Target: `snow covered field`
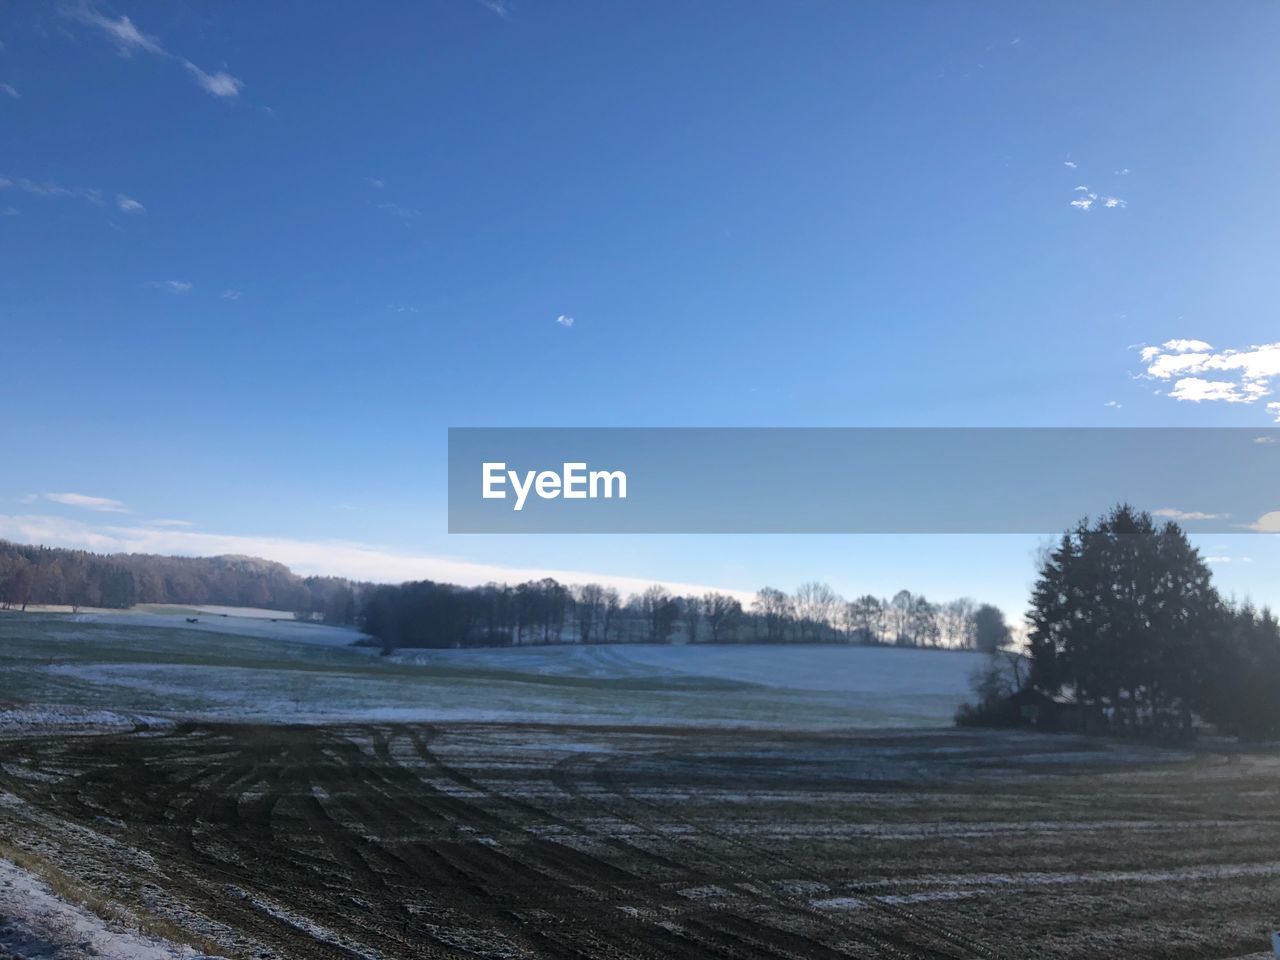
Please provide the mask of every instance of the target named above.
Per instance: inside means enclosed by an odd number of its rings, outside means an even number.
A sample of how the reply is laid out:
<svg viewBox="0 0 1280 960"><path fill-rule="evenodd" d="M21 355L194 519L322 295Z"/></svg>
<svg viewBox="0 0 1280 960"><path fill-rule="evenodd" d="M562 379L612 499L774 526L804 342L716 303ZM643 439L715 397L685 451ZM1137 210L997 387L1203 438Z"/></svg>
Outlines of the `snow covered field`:
<svg viewBox="0 0 1280 960"><path fill-rule="evenodd" d="M806 729L945 726L968 693L968 678L982 658L959 652L828 646L682 646L611 645L439 651L407 650L385 658L349 645L360 636L356 631L263 618L204 616L190 624L182 614L130 612L107 614L0 614L0 699L137 713L280 722L321 722L333 720L431 720L614 724L750 726Z"/></svg>
<svg viewBox="0 0 1280 960"><path fill-rule="evenodd" d="M698 677L802 691L820 691L913 698L922 695L956 696L962 699L969 693L968 676L982 658L966 652L823 645L711 645L687 646L628 644L624 645L558 646L461 650L405 650L395 654L396 659L421 665L448 664L453 666L515 671L551 676L568 676L607 679L623 677L660 679Z"/></svg>
<svg viewBox="0 0 1280 960"><path fill-rule="evenodd" d="M330 626L294 621L292 614L274 611L260 611L253 608L195 607L189 608L176 608L178 612L164 612L166 608L141 608L125 611L97 611L64 614L70 622L102 624L109 626L134 626L178 629L338 647L346 647L363 638L364 634L354 628ZM270 618L261 614L275 612L276 618ZM194 618L196 622L188 623L188 617Z"/></svg>
<svg viewBox="0 0 1280 960"><path fill-rule="evenodd" d="M45 882L6 859L0 859L0 955L17 957L23 960L90 960L95 957L121 960L216 960L187 946L170 943L121 925L111 926L100 917L81 906L70 903L53 892Z"/></svg>

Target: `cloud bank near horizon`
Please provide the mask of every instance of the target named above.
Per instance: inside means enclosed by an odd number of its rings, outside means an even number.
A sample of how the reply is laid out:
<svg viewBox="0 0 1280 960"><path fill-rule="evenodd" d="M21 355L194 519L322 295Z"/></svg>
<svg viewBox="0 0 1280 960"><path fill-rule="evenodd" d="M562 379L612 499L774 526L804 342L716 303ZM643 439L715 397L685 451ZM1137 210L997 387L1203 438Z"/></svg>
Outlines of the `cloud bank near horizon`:
<svg viewBox="0 0 1280 960"><path fill-rule="evenodd" d="M468 586L494 582L515 583L551 577L564 584L598 583L618 589L622 594L637 593L657 583L680 595L699 595L711 591L728 594L747 604L755 595L749 591L639 577L557 569L502 566L431 555L398 553L372 545L346 541L308 541L277 537L209 533L175 527L172 521L96 526L79 520L47 515L0 515L0 539L103 553L132 553L187 556L249 555L283 563L299 575L338 576L355 580L392 583L426 579Z"/></svg>

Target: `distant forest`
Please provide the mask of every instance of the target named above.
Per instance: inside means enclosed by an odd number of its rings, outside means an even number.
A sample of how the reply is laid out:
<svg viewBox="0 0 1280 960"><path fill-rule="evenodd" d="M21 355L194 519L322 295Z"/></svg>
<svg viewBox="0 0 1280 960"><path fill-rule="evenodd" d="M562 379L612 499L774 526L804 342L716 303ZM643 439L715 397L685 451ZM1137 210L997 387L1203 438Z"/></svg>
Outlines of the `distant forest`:
<svg viewBox="0 0 1280 960"><path fill-rule="evenodd" d="M357 615L356 597L361 585L343 579L327 577L299 577L282 564L246 556L224 556L201 558L132 554L99 555L84 551L21 545L0 540L0 607L25 609L30 603L125 609L140 603L197 605L207 604L277 609L336 623L355 623Z"/></svg>
<svg viewBox="0 0 1280 960"><path fill-rule="evenodd" d="M1010 639L1002 611L966 598L938 604L904 589L888 599L865 595L848 602L824 583L807 583L792 593L765 586L748 605L723 592L680 597L657 585L628 597L602 584L564 585L553 579L469 587L426 581L384 586L329 577L299 577L282 564L241 556L198 558L128 554L99 555L83 551L0 543L0 607L24 609L31 603L124 609L136 604L221 605L276 609L325 623L361 626L386 653L401 647L453 647L615 642L780 643L844 643L996 650Z"/></svg>

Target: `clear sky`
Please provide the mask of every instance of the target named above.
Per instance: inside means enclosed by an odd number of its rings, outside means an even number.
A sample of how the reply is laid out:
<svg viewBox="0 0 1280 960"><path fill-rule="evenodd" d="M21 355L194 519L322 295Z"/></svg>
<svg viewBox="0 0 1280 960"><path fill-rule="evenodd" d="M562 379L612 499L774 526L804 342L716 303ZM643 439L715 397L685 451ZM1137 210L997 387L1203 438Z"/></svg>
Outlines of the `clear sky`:
<svg viewBox="0 0 1280 960"><path fill-rule="evenodd" d="M0 457L0 537L110 549L265 553L308 571L463 579L552 570L749 589L824 578L848 595L910 587L939 600L965 593L1021 610L1038 540L1033 537L449 537L445 532L445 428L475 425L1108 425L1267 426L1280 417L1271 389L1280 383L1276 223L1280 223L1279 7L1273 3L1036 3L464 0L356 5L303 2L6 4L0 12L0 342L6 415ZM1226 589L1276 601L1277 538L1241 535L1202 540Z"/></svg>

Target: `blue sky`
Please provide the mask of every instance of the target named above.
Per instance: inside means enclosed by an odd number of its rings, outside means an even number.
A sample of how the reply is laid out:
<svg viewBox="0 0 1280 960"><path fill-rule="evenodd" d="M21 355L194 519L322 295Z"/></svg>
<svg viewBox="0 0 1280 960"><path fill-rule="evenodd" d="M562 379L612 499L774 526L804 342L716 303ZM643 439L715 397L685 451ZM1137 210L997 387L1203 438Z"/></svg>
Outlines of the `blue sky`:
<svg viewBox="0 0 1280 960"><path fill-rule="evenodd" d="M847 594L912 586L939 598L970 593L1021 610L1036 538L664 537L449 537L445 532L445 428L478 425L1109 425L1266 426L1276 420L1276 222L1280 222L1275 4L616 2L438 0L387 5L102 3L7 5L0 17L0 311L6 408L0 537L194 552L253 547L300 566L354 574L487 576L490 567L585 572L745 589L825 577ZM1226 588L1276 601L1274 537L1204 540Z"/></svg>

